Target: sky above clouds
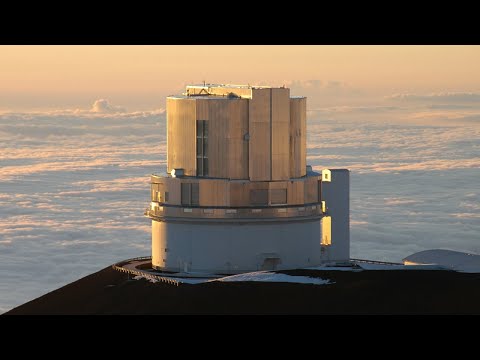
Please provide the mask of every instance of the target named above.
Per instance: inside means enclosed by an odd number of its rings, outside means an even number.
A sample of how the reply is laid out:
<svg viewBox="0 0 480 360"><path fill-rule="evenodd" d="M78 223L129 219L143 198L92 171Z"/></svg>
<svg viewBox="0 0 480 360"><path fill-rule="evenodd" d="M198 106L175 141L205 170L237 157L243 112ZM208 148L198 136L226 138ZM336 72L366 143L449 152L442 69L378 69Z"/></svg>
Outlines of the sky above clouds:
<svg viewBox="0 0 480 360"><path fill-rule="evenodd" d="M51 109L61 107L73 108L90 106L95 100L105 98L130 110L153 109L164 106L164 96L182 91L186 83L210 82L251 84L266 83L277 86L294 83L297 90L307 89L316 90L315 95L324 105L345 103L345 95L351 95L366 98L370 96L389 95L400 93L478 92L480 81L480 46L278 46L258 45L248 46L230 45L200 46L174 45L162 46L0 46L0 110Z"/></svg>
<svg viewBox="0 0 480 360"><path fill-rule="evenodd" d="M308 96L307 163L316 168L347 168L351 170L351 257L395 261L421 250L443 248L480 254L480 184L480 46L228 46L0 46L0 275L0 313L125 258L148 255L150 251L150 222L142 213L149 203L149 174L163 174L166 168L165 95L182 92L185 83L209 82L287 85L293 95Z"/></svg>

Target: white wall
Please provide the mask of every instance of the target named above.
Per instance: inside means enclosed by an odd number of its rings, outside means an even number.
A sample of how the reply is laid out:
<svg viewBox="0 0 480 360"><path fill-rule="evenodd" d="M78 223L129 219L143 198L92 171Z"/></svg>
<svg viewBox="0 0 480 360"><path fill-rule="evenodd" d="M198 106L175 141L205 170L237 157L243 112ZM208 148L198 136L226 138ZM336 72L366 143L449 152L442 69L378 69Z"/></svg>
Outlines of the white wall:
<svg viewBox="0 0 480 360"><path fill-rule="evenodd" d="M283 221L265 224L253 223L241 224L237 223L219 224L168 222L162 222L152 221L152 259L153 265L175 271L185 270L185 263L188 271L197 271L231 273L261 270L265 257L278 257L282 261L275 269L289 269L320 265L320 219L311 221L305 222L289 222Z"/></svg>

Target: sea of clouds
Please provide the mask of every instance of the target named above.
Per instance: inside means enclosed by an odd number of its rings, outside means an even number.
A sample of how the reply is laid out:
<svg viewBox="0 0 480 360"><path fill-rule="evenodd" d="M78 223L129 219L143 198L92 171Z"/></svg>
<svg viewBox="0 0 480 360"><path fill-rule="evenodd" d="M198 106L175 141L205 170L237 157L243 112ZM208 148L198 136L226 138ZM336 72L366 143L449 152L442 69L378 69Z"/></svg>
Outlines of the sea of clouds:
<svg viewBox="0 0 480 360"><path fill-rule="evenodd" d="M164 109L132 113L101 98L88 110L65 110L31 113L1 113L0 119L0 313L126 258L150 255L150 222L142 213L149 203L149 174L166 172L166 134ZM364 106L308 107L307 162L315 168L347 168L351 170L351 257L400 262L404 257L421 250L439 248L480 253L480 108L477 94L446 94L429 95L399 94L386 97L376 105Z"/></svg>

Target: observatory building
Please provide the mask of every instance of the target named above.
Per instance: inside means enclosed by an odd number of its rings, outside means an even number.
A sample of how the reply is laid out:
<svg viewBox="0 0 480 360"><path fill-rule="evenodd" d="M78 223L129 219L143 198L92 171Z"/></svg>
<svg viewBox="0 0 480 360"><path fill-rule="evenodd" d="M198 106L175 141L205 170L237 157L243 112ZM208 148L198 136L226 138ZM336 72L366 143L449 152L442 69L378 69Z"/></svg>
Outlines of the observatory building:
<svg viewBox="0 0 480 360"><path fill-rule="evenodd" d="M152 220L152 264L154 268L167 271L202 272L229 274L260 270L300 268L319 265L328 262L349 261L349 171L345 169L326 169L316 173L306 162L306 97L291 97L289 88L262 86L204 84L186 86L185 94L167 97L167 175L151 175L151 203L145 214Z"/></svg>

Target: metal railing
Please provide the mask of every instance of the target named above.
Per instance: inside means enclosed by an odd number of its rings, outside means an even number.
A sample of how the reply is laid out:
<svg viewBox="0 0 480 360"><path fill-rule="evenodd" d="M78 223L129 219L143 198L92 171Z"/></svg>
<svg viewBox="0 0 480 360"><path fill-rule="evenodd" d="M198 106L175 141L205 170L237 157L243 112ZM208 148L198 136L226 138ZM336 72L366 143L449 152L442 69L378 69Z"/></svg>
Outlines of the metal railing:
<svg viewBox="0 0 480 360"><path fill-rule="evenodd" d="M315 203L301 206L252 208L219 208L197 207L187 207L158 205L147 209L144 214L149 217L160 218L166 218L171 217L175 218L208 219L240 219L253 220L268 219L291 218L304 218L319 217L323 214L321 204Z"/></svg>
<svg viewBox="0 0 480 360"><path fill-rule="evenodd" d="M129 264L134 261L151 260L151 256L147 256L145 257L138 257L129 259L113 264L112 268L117 271L137 276L141 276L147 279L163 282L177 286L179 286L180 282L176 280L166 277L158 275L154 275L150 273L141 270L133 269L128 269L123 266Z"/></svg>
<svg viewBox="0 0 480 360"><path fill-rule="evenodd" d="M403 263L389 262L372 260L362 259L350 258L350 261L353 262L367 263L371 264L390 265L404 265Z"/></svg>

